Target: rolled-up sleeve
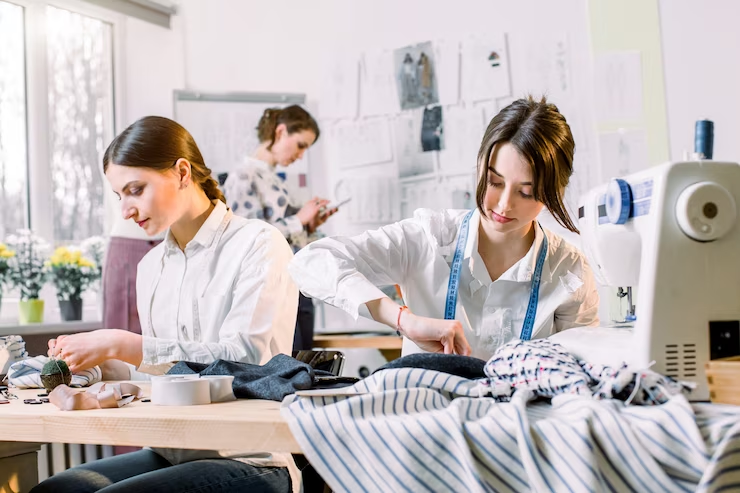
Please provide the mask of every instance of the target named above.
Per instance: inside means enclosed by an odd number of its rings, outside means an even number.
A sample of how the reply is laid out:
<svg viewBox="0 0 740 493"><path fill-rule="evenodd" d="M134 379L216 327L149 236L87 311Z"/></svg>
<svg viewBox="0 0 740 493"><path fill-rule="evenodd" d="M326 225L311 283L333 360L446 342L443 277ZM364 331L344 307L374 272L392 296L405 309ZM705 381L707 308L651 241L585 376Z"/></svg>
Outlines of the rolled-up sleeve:
<svg viewBox="0 0 740 493"><path fill-rule="evenodd" d="M599 307L599 295L593 273L585 258L580 257L578 262L574 269L580 272L580 277L582 284L573 294L568 301L562 304L556 309L554 319L555 329L558 333L563 330L575 327L595 327L599 325L599 319L598 315Z"/></svg>
<svg viewBox="0 0 740 493"><path fill-rule="evenodd" d="M429 258L432 250L421 226L413 220L406 220L352 237L329 237L315 242L298 252L287 268L303 294L338 307L357 319L359 315L359 306L367 302L385 297L379 286L401 284L415 265Z"/></svg>

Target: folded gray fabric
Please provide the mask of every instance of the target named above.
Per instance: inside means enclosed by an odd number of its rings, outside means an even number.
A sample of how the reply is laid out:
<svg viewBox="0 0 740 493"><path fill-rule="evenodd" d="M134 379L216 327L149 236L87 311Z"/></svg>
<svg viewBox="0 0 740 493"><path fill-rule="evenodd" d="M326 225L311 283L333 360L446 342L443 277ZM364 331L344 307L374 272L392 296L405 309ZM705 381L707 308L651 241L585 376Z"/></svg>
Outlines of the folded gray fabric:
<svg viewBox="0 0 740 493"><path fill-rule="evenodd" d="M315 376L331 376L331 373L319 370L315 370L309 365L283 354L278 354L263 366L223 360L217 360L210 365L201 363L179 361L166 374L232 375L234 376L233 387L234 393L237 398L246 398L282 401L285 396L292 394L299 390L307 390L314 387Z"/></svg>

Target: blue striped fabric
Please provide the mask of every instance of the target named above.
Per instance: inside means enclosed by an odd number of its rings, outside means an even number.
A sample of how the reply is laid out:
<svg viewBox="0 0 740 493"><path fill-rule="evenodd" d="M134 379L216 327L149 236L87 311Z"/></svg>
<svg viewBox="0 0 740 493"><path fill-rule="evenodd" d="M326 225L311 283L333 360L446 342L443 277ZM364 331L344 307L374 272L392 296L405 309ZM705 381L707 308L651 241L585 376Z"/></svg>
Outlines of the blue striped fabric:
<svg viewBox="0 0 740 493"><path fill-rule="evenodd" d="M280 408L303 452L332 489L339 492L438 491L471 492L494 491L508 492L537 491L686 492L690 491L721 492L740 488L740 407L689 403L683 395L676 395L660 406L626 406L623 402L570 394L553 397L552 404L531 402L532 392L518 389L508 403L481 396L489 389L476 381L430 370L408 368L383 370L348 388L338 390L336 395L292 395L285 398Z"/></svg>
<svg viewBox="0 0 740 493"><path fill-rule="evenodd" d="M41 379L40 374L44 365L51 359L43 354L35 357L23 359L12 364L8 371L7 377L10 385L20 389L35 388L44 388ZM85 387L90 386L102 380L102 371L98 365L88 369L73 373L70 385L70 387Z"/></svg>

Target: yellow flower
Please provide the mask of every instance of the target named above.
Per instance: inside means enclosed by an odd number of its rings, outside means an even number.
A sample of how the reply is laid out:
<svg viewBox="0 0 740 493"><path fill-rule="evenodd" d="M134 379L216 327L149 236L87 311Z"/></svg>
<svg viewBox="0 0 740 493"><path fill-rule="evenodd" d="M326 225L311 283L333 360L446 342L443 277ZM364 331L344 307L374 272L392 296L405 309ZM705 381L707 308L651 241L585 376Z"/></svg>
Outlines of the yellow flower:
<svg viewBox="0 0 740 493"><path fill-rule="evenodd" d="M4 243L0 243L0 258L10 258L15 256L15 252L14 251L9 249Z"/></svg>
<svg viewBox="0 0 740 493"><path fill-rule="evenodd" d="M81 267L91 267L89 268L95 267L95 264L89 260L85 258L81 258L80 260L79 258L78 265Z"/></svg>

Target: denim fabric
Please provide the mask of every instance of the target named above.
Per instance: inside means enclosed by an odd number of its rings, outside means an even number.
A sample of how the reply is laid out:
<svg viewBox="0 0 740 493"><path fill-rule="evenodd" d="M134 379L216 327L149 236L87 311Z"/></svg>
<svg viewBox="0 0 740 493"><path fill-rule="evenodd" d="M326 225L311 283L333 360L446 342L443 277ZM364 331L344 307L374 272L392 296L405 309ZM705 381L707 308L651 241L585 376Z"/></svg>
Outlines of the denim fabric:
<svg viewBox="0 0 740 493"><path fill-rule="evenodd" d="M486 361L473 357L432 353L415 353L394 360L380 367L372 373L387 369L410 368L418 368L438 371L470 379L482 378L486 376L484 369Z"/></svg>
<svg viewBox="0 0 740 493"><path fill-rule="evenodd" d="M198 460L173 466L167 460L150 450L141 450L136 452L99 460L69 469L44 481L31 490L31 493L144 493L169 493L173 492L192 493L275 492L287 493L291 491L291 481L287 468L271 467L256 467L235 460L223 459Z"/></svg>
<svg viewBox="0 0 740 493"><path fill-rule="evenodd" d="M233 388L236 398L264 399L279 401L298 390L308 390L314 386L314 375L331 376L329 372L314 369L309 365L283 354L277 354L263 366L222 360L217 360L210 364L180 361L167 372L168 375L183 374L218 375L234 375Z"/></svg>

